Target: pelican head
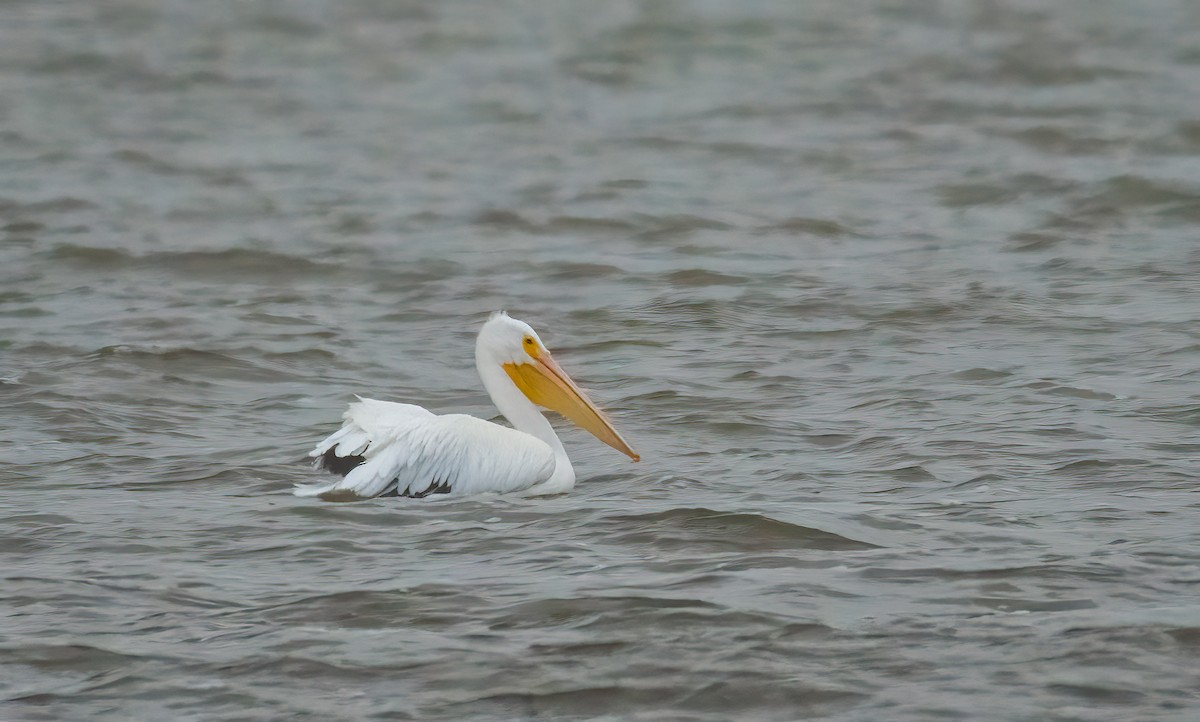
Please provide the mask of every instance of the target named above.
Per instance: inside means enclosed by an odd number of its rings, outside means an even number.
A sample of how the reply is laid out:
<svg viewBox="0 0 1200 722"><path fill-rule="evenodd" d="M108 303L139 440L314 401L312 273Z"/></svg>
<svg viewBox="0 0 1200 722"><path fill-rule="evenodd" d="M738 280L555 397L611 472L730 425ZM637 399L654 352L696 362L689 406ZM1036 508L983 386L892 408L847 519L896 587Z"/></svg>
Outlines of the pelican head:
<svg viewBox="0 0 1200 722"><path fill-rule="evenodd" d="M557 412L610 446L636 461L641 458L615 429L607 417L557 364L535 330L525 322L510 317L502 311L493 314L480 330L476 345L476 356L478 364L494 364L501 367L518 390L533 404Z"/></svg>

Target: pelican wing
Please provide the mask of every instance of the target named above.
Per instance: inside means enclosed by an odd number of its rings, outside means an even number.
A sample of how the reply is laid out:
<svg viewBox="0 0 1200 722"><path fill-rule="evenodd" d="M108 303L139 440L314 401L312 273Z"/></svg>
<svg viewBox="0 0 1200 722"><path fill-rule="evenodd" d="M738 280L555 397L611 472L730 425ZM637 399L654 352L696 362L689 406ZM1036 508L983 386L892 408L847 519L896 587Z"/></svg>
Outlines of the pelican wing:
<svg viewBox="0 0 1200 722"><path fill-rule="evenodd" d="M462 414L436 415L418 406L360 398L345 411L343 427L316 446L310 454L321 465L345 477L327 484L296 486L295 495L328 498L369 498L395 490L398 495L420 497L435 493L462 495L490 492L512 492L531 487L550 478L555 468L554 453L547 444L525 433Z"/></svg>

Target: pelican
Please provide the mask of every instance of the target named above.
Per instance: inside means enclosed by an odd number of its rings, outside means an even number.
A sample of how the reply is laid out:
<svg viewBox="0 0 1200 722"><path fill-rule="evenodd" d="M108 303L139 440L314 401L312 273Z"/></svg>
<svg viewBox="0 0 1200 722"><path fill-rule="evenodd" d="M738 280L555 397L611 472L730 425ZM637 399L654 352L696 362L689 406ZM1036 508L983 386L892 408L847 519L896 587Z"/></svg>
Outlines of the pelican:
<svg viewBox="0 0 1200 722"><path fill-rule="evenodd" d="M533 328L501 311L492 315L478 333L474 361L483 384L496 408L513 425L513 429L464 414L437 415L419 406L361 398L348 406L342 427L319 443L310 453L315 465L344 477L328 484L298 485L294 492L297 496L339 500L374 497L387 494L418 498L436 494L463 496L488 492L542 495L565 493L574 487L576 475L564 447L539 406L556 411L636 462L640 458L606 416L558 365Z"/></svg>

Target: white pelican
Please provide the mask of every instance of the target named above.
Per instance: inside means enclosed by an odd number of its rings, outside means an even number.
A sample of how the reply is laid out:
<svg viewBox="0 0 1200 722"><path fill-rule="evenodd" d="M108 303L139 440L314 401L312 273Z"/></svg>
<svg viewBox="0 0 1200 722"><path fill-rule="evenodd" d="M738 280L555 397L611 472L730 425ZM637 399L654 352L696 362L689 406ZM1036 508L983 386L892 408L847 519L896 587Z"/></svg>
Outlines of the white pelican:
<svg viewBox="0 0 1200 722"><path fill-rule="evenodd" d="M484 325L477 336L475 355L476 369L492 401L514 429L462 414L436 415L420 406L361 398L347 408L342 428L318 444L310 454L315 464L345 477L327 484L296 486L295 495L328 499L368 498L388 494L419 498L433 494L466 495L488 492L504 493L555 494L569 491L575 483L575 472L559 438L537 406L553 409L635 461L640 458L589 398L556 363L537 334L529 325L498 311Z"/></svg>

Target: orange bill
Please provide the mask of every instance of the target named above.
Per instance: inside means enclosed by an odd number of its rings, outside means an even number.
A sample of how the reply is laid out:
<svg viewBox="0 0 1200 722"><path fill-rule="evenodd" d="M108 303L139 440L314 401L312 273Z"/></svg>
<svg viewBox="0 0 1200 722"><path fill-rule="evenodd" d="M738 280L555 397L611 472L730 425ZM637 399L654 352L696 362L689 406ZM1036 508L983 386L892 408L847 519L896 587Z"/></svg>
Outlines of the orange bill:
<svg viewBox="0 0 1200 722"><path fill-rule="evenodd" d="M606 444L638 461L640 457L614 428L606 416L569 377L558 365L546 350L542 349L537 356L524 363L505 363L504 369L515 384L533 403L557 412L592 434Z"/></svg>

